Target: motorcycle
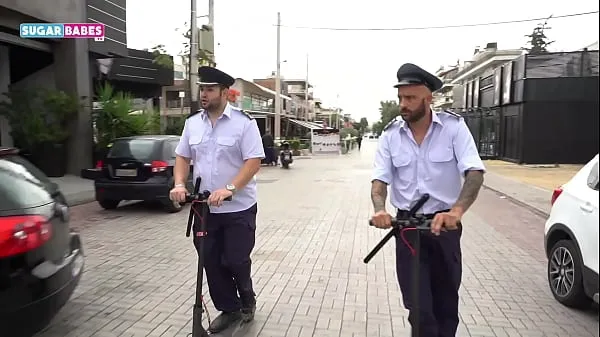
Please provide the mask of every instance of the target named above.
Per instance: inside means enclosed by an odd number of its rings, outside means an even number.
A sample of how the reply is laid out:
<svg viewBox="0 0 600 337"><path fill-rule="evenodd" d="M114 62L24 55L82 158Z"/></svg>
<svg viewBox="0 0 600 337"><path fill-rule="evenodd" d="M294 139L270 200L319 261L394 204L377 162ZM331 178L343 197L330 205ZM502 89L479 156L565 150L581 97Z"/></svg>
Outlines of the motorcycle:
<svg viewBox="0 0 600 337"><path fill-rule="evenodd" d="M282 150L280 153L280 158L279 158L283 169L289 169L289 165L293 162L293 157L292 153L290 149L290 144L287 142L283 142L282 145Z"/></svg>

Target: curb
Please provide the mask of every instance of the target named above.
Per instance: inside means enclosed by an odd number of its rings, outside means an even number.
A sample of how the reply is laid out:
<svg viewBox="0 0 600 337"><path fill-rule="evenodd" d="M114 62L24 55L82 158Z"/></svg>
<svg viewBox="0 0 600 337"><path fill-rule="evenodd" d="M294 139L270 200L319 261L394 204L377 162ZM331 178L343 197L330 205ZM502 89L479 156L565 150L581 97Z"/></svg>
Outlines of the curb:
<svg viewBox="0 0 600 337"><path fill-rule="evenodd" d="M95 192L93 191L83 191L81 192L72 193L65 195L65 196L68 206L71 207L89 203L96 201L95 196Z"/></svg>
<svg viewBox="0 0 600 337"><path fill-rule="evenodd" d="M529 204L526 202L518 199L512 196L508 195L503 192L484 183L483 186L485 188L503 196L507 199L514 203L527 209L540 216L545 218L549 217L549 213L534 206Z"/></svg>

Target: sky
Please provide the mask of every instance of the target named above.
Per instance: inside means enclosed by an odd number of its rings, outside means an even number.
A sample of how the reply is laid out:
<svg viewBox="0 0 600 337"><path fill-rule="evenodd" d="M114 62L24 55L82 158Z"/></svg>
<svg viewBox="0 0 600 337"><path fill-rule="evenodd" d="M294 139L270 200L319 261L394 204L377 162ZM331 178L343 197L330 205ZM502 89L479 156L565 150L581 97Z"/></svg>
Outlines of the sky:
<svg viewBox="0 0 600 337"><path fill-rule="evenodd" d="M277 36L276 32L277 12L281 12L280 60L282 77L304 79L308 75L309 81L314 87L314 95L322 101L324 107L339 107L356 119L366 116L370 123L378 120L380 100L397 100L394 87L396 70L405 62L414 63L431 72L435 72L442 65L448 66L471 59L476 46L484 47L488 42L498 42L498 49L517 49L526 45L526 37L540 22L531 22L473 27L393 31L355 31L306 29L301 27L365 28L394 28L443 26L519 20L597 11L599 2L587 0L553 1L527 0L506 0L486 4L473 0L439 1L406 1L376 0L351 2L339 0L215 0L215 19L214 23L217 67L233 76L249 80L268 77L276 68ZM163 44L171 55L181 53L183 39L177 30L190 21L190 0L127 0L128 47L141 49ZM580 49L597 41L599 33L599 17L597 13L583 16L550 19L548 37L555 41L551 46L550 51L570 51ZM199 16L208 14L208 0L196 0ZM198 18L199 25L208 23L207 18Z"/></svg>

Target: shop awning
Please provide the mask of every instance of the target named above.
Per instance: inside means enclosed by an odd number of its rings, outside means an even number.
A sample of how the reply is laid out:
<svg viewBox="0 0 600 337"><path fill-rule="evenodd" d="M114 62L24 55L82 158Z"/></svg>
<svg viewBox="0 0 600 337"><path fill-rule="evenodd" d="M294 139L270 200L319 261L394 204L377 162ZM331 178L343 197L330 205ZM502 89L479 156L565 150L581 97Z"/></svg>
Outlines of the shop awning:
<svg viewBox="0 0 600 337"><path fill-rule="evenodd" d="M291 119L288 120L294 124L307 128L311 130L330 130L334 128L328 127L323 127L323 125L316 123L307 121L303 121L289 118Z"/></svg>

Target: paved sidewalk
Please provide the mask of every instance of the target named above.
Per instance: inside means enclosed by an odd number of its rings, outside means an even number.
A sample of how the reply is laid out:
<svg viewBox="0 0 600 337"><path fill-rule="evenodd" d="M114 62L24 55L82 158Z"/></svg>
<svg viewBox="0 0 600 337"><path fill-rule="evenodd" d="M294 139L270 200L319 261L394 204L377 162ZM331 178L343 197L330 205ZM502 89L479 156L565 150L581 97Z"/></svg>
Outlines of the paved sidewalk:
<svg viewBox="0 0 600 337"><path fill-rule="evenodd" d="M487 188L502 194L521 204L522 205L530 208L545 216L549 215L551 207L550 201L552 193L552 191L546 190L536 186L527 184L496 173L491 171L488 171L485 176L484 185Z"/></svg>
<svg viewBox="0 0 600 337"><path fill-rule="evenodd" d="M371 212L369 186L374 144L365 141L362 152L328 159L320 157L296 162L290 170L263 168L259 178L259 216L256 247L253 254L253 273L259 306L256 318L245 337L374 337L409 336L409 328L395 274L394 244L390 243L366 266L361 260L386 232L367 227L366 222ZM37 337L126 337L139 336L184 337L191 331L191 314L195 285L196 254L190 240L184 236L187 213L166 214L159 210L136 207L125 207L111 212L99 210L96 204L74 207L75 225L81 230L86 254L85 273L76 293L47 330ZM461 297L459 337L494 336L528 336L587 337L598 336L598 314L570 310L557 303L550 294L546 280L545 261L540 256L538 231L522 232L519 226L502 226L504 221L517 225L515 219L524 219L542 230L543 219L522 208L516 208L490 191L482 191L482 196L464 220L466 227L462 238L464 271ZM520 242L508 238L518 236L531 238ZM212 319L217 314L209 301L208 305Z"/></svg>
<svg viewBox="0 0 600 337"><path fill-rule="evenodd" d="M91 202L95 200L94 184L92 180L84 179L78 176L72 175L66 175L66 176L55 178L51 178L51 180L59 185L62 192L67 200L67 202L70 206L74 206Z"/></svg>

